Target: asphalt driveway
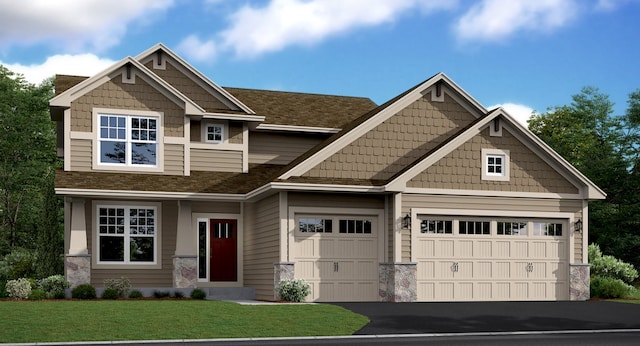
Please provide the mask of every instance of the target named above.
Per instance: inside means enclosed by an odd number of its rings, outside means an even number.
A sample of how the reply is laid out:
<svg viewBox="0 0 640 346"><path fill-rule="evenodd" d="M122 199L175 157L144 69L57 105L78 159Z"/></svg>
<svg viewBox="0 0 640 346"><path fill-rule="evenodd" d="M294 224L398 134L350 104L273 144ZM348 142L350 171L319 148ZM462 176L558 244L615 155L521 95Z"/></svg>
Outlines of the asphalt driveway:
<svg viewBox="0 0 640 346"><path fill-rule="evenodd" d="M631 304L601 301L588 301L584 302L463 302L441 303L368 303L364 302L342 303L332 303L366 316L372 321L356 333L362 335L433 333L468 333L534 331L585 330L640 329L640 304Z"/></svg>

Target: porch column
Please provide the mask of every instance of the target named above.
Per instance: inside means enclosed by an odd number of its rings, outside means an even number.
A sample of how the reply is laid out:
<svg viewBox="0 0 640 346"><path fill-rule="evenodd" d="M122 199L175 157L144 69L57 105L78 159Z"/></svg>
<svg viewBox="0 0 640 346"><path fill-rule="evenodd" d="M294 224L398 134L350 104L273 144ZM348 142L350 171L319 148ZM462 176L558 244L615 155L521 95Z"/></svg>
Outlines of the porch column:
<svg viewBox="0 0 640 346"><path fill-rule="evenodd" d="M277 292L277 288L282 281L291 280L295 280L295 271L294 262L274 262L274 300L280 300L280 296Z"/></svg>
<svg viewBox="0 0 640 346"><path fill-rule="evenodd" d="M590 297L590 264L570 264L570 301L587 301Z"/></svg>
<svg viewBox="0 0 640 346"><path fill-rule="evenodd" d="M88 250L86 222L85 209L85 200L81 198L73 198L70 202L66 202L65 209L66 218L70 218L69 241L69 246L67 254L65 256L65 274L67 281L69 281L72 287L77 286L81 284L90 283L91 271L91 257Z"/></svg>
<svg viewBox="0 0 640 346"><path fill-rule="evenodd" d="M175 288L195 288L197 283L197 234L191 220L192 216L191 205L191 201L178 201L178 213L176 241L176 249L173 258L173 279Z"/></svg>

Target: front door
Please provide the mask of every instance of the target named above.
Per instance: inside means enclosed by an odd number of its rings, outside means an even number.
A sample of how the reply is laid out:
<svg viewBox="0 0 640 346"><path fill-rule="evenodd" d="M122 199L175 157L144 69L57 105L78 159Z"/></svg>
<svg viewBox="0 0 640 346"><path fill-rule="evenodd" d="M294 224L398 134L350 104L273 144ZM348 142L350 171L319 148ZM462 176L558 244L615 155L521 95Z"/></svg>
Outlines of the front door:
<svg viewBox="0 0 640 346"><path fill-rule="evenodd" d="M210 281L237 281L237 221L228 219L210 219L210 238L211 242L210 247L211 252L210 267Z"/></svg>

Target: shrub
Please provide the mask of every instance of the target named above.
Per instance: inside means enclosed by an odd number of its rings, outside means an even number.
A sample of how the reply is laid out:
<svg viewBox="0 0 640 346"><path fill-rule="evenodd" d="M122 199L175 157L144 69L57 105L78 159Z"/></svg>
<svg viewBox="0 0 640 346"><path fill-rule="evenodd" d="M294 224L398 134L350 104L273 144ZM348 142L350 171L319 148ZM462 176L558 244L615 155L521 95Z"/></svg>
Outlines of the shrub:
<svg viewBox="0 0 640 346"><path fill-rule="evenodd" d="M120 293L118 290L111 288L106 288L103 292L101 296L102 299L116 299L120 297Z"/></svg>
<svg viewBox="0 0 640 346"><path fill-rule="evenodd" d="M141 291L137 290L132 290L129 294L128 298L135 299L143 298L143 295Z"/></svg>
<svg viewBox="0 0 640 346"><path fill-rule="evenodd" d="M61 299L65 298L65 289L70 287L69 282L61 275L53 275L46 278L42 279L37 282L37 287L44 291L48 299Z"/></svg>
<svg viewBox="0 0 640 346"><path fill-rule="evenodd" d="M92 285L88 284L81 284L72 289L72 298L83 299L95 299L96 297L96 291L94 287Z"/></svg>
<svg viewBox="0 0 640 346"><path fill-rule="evenodd" d="M27 299L31 292L32 288L29 280L25 278L20 278L13 280L9 280L6 285L7 294L9 298L18 299Z"/></svg>
<svg viewBox="0 0 640 346"><path fill-rule="evenodd" d="M7 293L5 288L6 286L6 281L0 279L0 298L4 298L7 297Z"/></svg>
<svg viewBox="0 0 640 346"><path fill-rule="evenodd" d="M34 277L36 272L36 267L37 261L36 254L33 250L19 249L15 249L14 251L4 256L4 259L0 260L0 279L10 280L14 279L23 278Z"/></svg>
<svg viewBox="0 0 640 346"><path fill-rule="evenodd" d="M105 289L112 289L118 292L118 297L126 297L131 287L131 285L129 279L122 277L119 279L106 279L104 282L105 285Z"/></svg>
<svg viewBox="0 0 640 346"><path fill-rule="evenodd" d="M277 286L276 291L280 298L285 301L296 302L303 302L306 298L310 292L310 285L301 279L299 280L287 280L281 281L279 285Z"/></svg>
<svg viewBox="0 0 640 346"><path fill-rule="evenodd" d="M37 288L35 289L33 289L29 295L28 299L31 300L42 300L47 298L47 295L45 291L41 289Z"/></svg>
<svg viewBox="0 0 640 346"><path fill-rule="evenodd" d="M205 291L201 289L197 288L193 290L192 290L190 294L190 296L192 299L196 299L201 300L205 299L207 295Z"/></svg>
<svg viewBox="0 0 640 346"><path fill-rule="evenodd" d="M173 293L173 297L176 298L184 298L184 293L181 291L174 291Z"/></svg>
<svg viewBox="0 0 640 346"><path fill-rule="evenodd" d="M596 276L596 277L591 278L590 287L592 297L596 297L608 299L615 298L624 298L628 296L634 288L631 286L623 282L622 280L608 277L600 277Z"/></svg>
<svg viewBox="0 0 640 346"><path fill-rule="evenodd" d="M158 299L170 297L170 292L168 291L157 291L157 290L153 292L153 296L156 298L160 298Z"/></svg>
<svg viewBox="0 0 640 346"><path fill-rule="evenodd" d="M624 262L610 255L603 255L598 245L593 243L589 245L588 250L589 261L591 265L590 268L591 277L604 277L618 279L628 284L633 283L638 277L638 272L633 265Z"/></svg>

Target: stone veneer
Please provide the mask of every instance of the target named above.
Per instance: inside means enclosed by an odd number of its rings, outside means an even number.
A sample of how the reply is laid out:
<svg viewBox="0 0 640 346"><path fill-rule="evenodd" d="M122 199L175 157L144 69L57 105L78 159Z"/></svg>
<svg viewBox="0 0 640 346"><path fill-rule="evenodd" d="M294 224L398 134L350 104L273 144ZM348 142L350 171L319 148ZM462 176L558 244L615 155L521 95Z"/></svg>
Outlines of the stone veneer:
<svg viewBox="0 0 640 346"><path fill-rule="evenodd" d="M173 256L173 272L174 288L195 288L196 286L198 277L197 272L197 256Z"/></svg>
<svg viewBox="0 0 640 346"><path fill-rule="evenodd" d="M276 289L281 281L289 280L293 280L295 272L294 269L294 262L274 262L274 300L280 300L280 296L278 294Z"/></svg>
<svg viewBox="0 0 640 346"><path fill-rule="evenodd" d="M417 263L381 263L379 267L379 294L380 300L390 302L412 302L417 300L417 281L416 277L417 267Z"/></svg>
<svg viewBox="0 0 640 346"><path fill-rule="evenodd" d="M575 301L582 301L590 299L590 268L589 264L570 264L570 300Z"/></svg>
<svg viewBox="0 0 640 346"><path fill-rule="evenodd" d="M90 284L91 278L91 256L87 254L88 255L65 255L65 268L66 280L70 283L71 287L75 287L81 284Z"/></svg>

